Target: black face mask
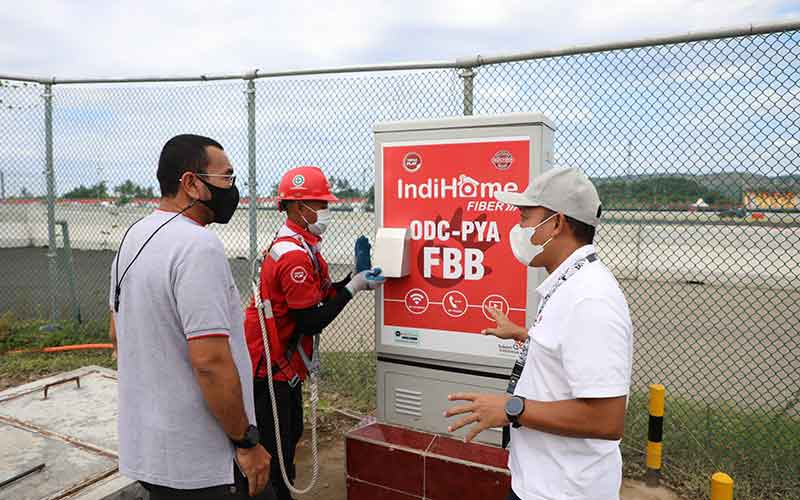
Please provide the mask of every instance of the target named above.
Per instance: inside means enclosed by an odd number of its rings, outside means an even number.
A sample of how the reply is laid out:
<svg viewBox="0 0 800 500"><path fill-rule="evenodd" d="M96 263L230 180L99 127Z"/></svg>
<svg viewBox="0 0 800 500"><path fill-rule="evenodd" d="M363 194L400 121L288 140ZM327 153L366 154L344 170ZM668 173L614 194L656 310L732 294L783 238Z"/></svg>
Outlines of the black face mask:
<svg viewBox="0 0 800 500"><path fill-rule="evenodd" d="M234 214L240 199L240 194L237 187L234 185L226 189L215 186L198 177L208 188L212 196L210 200L198 200L210 209L214 214L214 222L222 224L227 224Z"/></svg>

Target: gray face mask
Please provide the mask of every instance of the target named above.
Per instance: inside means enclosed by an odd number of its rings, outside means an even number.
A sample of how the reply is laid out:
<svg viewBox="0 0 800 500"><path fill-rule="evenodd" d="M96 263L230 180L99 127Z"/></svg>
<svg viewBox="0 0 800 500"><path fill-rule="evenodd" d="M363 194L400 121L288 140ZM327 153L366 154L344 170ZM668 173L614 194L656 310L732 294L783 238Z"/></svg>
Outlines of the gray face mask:
<svg viewBox="0 0 800 500"><path fill-rule="evenodd" d="M318 236L321 236L331 224L333 215L329 209L325 209L315 210L304 203L302 204L317 215L317 219L315 223L310 223L301 215L306 223L310 232Z"/></svg>

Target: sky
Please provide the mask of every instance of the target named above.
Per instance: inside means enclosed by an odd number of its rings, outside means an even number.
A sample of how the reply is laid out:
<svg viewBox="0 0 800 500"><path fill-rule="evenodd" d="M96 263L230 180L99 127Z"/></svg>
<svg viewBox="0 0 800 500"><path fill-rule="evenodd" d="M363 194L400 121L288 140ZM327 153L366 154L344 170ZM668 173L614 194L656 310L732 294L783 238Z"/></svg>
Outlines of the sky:
<svg viewBox="0 0 800 500"><path fill-rule="evenodd" d="M223 73L259 69L263 71L416 61L448 60L480 54L487 55L618 41L785 20L800 17L800 0L742 0L574 1L486 0L328 1L182 1L142 0L134 2L28 0L0 10L0 73L69 77L97 77Z"/></svg>
<svg viewBox="0 0 800 500"><path fill-rule="evenodd" d="M313 2L168 2L28 1L21 7L0 9L0 75L56 76L60 78L125 77L216 74L410 62L447 61L478 55L493 55L648 38L730 27L800 19L800 1L759 0L568 2L497 1ZM775 35L753 43L726 41L605 53L478 68L475 83L475 114L532 110L547 114L556 124L556 164L578 166L595 176L659 173L709 173L745 170L773 175L797 174L800 98L800 31L790 38ZM53 98L56 189L61 194L78 185L106 181L112 188L127 179L155 187L153 171L161 145L176 133L191 132L212 136L224 144L241 180L247 173L247 113L243 81L194 83L72 86L55 85ZM256 88L258 194L264 195L286 167L312 163L365 189L371 185L373 162L371 127L377 121L460 115L463 83L454 69L439 70L257 80ZM23 188L35 194L44 194L42 88L8 81L0 90L0 161L8 195L18 195Z"/></svg>

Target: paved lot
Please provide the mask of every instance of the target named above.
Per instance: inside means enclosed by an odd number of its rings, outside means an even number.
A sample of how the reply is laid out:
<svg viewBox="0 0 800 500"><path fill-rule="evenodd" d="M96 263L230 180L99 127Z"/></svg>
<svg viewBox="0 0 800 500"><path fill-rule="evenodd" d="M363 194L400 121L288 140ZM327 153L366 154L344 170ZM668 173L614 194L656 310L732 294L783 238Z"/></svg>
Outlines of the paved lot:
<svg viewBox="0 0 800 500"><path fill-rule="evenodd" d="M622 279L656 279L660 281L695 281L724 286L749 286L755 282L759 287L799 289L800 284L800 214L780 216L788 226L725 224L685 213L612 212L606 215L598 233L598 246L604 262ZM116 250L127 227L152 210L148 208L58 205L55 218L68 222L72 248L84 250ZM46 210L43 205L16 206L0 204L0 248L38 246L47 246ZM324 243L324 252L330 263L349 264L352 260L354 240L362 234L372 237L375 233L375 215L371 213L336 212L330 233ZM250 239L248 228L249 215L247 210L239 209L229 224L211 226L222 240L230 258L248 258ZM284 216L275 211L259 210L257 214L257 247L263 248L283 221Z"/></svg>
<svg viewBox="0 0 800 500"><path fill-rule="evenodd" d="M636 336L634 386L643 387L652 382L665 383L673 395L681 394L699 400L729 401L760 409L785 407L797 396L800 384L800 290L693 284L674 281L650 281L623 279L622 284L631 307ZM47 317L49 306L46 248L13 248L0 250L0 311L12 310L20 317ZM335 351L369 351L373 349L374 302L369 294L361 294L323 334L323 349ZM84 319L104 319L107 310L108 273L113 255L111 251L75 251L74 256L79 300ZM231 266L243 299L247 300L250 270L247 260L232 259ZM64 318L71 313L67 281L63 273L59 277L58 302ZM345 275L345 266L332 266L334 278ZM794 405L787 414L798 415L800 405Z"/></svg>
<svg viewBox="0 0 800 500"><path fill-rule="evenodd" d="M671 393L705 401L729 401L760 409L789 407L786 413L797 416L800 396L800 256L800 215L782 215L783 226L728 224L704 214L621 212L608 214L599 232L597 244L601 258L620 280L629 301L636 331L634 386L641 388L654 381L666 384ZM11 309L20 317L46 317L49 313L49 300L46 248L47 238L46 215L43 204L20 206L0 204L0 312ZM152 209L131 207L58 205L56 219L68 221L74 256L78 301L85 319L104 319L107 309L109 266L125 229ZM362 293L323 334L323 349L333 351L373 351L374 304L371 296ZM375 235L374 213L338 212L322 250L332 264L333 279L344 277L352 260L353 242L360 234ZM244 303L250 291L248 211L239 209L228 226L211 225L223 241ZM262 210L257 212L258 246L266 245L284 217L275 211ZM64 318L72 314L66 267L61 264L57 289L59 310Z"/></svg>

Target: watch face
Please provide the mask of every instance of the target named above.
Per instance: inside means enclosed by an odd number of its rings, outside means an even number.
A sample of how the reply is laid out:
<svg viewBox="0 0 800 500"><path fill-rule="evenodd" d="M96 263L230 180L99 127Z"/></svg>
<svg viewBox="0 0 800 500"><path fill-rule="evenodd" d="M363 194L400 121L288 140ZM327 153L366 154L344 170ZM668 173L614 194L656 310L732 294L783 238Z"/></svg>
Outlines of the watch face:
<svg viewBox="0 0 800 500"><path fill-rule="evenodd" d="M511 397L506 404L506 413L512 416L517 416L521 414L524 408L524 402L521 398L515 397Z"/></svg>
<svg viewBox="0 0 800 500"><path fill-rule="evenodd" d="M260 438L258 429L254 426L250 426L247 430L245 438L248 442L253 443L258 443Z"/></svg>

